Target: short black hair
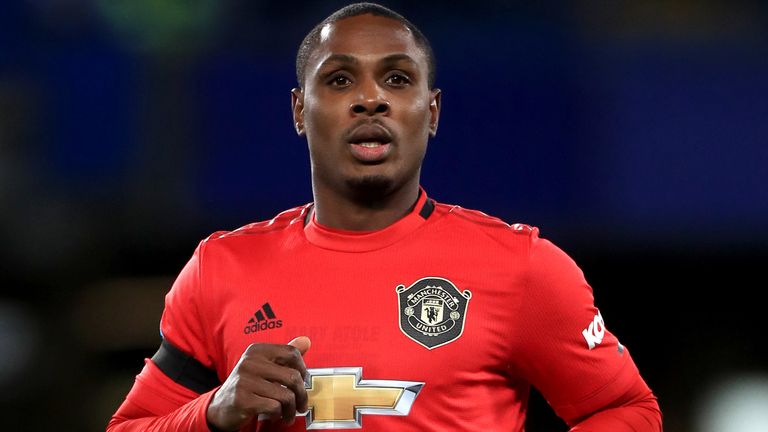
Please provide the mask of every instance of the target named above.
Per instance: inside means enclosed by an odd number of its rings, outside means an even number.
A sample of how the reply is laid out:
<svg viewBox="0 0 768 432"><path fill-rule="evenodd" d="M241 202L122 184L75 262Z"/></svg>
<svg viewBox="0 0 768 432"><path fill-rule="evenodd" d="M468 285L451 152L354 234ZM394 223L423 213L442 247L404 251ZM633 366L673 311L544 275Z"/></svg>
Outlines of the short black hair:
<svg viewBox="0 0 768 432"><path fill-rule="evenodd" d="M336 11L314 27L305 37L299 47L296 58L296 76L300 87L304 88L306 67L309 58L319 42L321 29L328 24L333 24L340 20L351 17L368 14L389 18L397 21L411 31L416 43L423 51L427 60L428 72L428 88L434 88L436 63L430 42L418 28L408 20L396 12L381 5L374 3L365 2L352 4Z"/></svg>

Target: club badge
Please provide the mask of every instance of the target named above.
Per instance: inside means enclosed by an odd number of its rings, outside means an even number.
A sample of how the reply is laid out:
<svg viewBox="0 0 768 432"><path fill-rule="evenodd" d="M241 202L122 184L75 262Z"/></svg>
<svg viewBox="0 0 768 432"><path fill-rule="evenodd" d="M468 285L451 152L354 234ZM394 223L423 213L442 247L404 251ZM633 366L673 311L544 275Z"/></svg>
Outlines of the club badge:
<svg viewBox="0 0 768 432"><path fill-rule="evenodd" d="M468 290L461 291L449 280L437 277L426 277L417 281L410 286L398 285L396 291L398 295L399 313L399 325L402 332L411 339L425 347L431 349L450 343L460 337L463 331L468 302L472 293Z"/></svg>

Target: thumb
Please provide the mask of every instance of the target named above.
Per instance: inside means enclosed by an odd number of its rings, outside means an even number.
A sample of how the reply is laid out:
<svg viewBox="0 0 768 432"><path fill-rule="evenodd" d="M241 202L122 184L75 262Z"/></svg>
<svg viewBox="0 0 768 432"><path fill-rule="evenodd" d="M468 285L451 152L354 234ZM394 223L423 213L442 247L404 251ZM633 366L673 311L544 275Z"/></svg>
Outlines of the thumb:
<svg viewBox="0 0 768 432"><path fill-rule="evenodd" d="M299 336L290 341L288 345L292 346L298 349L303 356L307 352L311 345L311 342L309 338L305 336Z"/></svg>

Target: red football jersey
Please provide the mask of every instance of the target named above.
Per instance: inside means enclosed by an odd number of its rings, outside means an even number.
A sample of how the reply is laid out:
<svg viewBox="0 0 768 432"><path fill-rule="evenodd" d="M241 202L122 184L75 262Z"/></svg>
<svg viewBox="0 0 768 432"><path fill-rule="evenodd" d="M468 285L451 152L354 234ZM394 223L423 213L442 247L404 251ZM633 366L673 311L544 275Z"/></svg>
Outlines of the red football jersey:
<svg viewBox="0 0 768 432"><path fill-rule="evenodd" d="M313 344L303 359L313 375L308 378L311 412L286 429L353 428L375 431L483 430L523 431L530 386L538 388L561 418L572 424L627 397L653 399L627 351L605 327L600 312L595 308L591 289L577 265L560 249L538 236L538 229L522 224L510 225L480 212L434 202L422 191L412 212L389 227L375 232L350 232L320 226L311 215L311 205L291 209L266 222L255 223L230 232L218 232L201 243L167 295L161 326L165 350L147 363L126 401L110 423L110 430L176 430L172 425L205 432L205 411L214 387L227 378L249 343L285 343L298 336L307 335ZM255 420L246 430L265 430L275 426ZM179 364L180 359L189 359L196 367L170 368L164 364Z"/></svg>

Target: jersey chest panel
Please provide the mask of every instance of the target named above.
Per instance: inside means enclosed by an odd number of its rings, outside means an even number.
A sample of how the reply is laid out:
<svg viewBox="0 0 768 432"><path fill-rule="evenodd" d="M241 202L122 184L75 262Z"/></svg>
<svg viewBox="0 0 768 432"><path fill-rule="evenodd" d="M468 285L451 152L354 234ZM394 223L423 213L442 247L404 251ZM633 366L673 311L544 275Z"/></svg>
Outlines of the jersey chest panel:
<svg viewBox="0 0 768 432"><path fill-rule="evenodd" d="M527 395L527 386L518 387L509 376L509 339L514 323L514 312L521 302L519 275L514 267L492 262L505 258L468 249L465 254L400 250L386 250L360 254L340 253L332 251L293 251L285 257L277 255L257 263L242 260L229 262L223 271L240 286L229 291L222 309L228 311L219 324L227 371L233 368L244 349L251 343L285 343L302 334L311 338L312 346L304 358L308 368L338 368L361 367L363 379L416 381L426 383L413 406L412 414L420 418L460 403L460 415L477 424L478 415L495 422L517 414L515 409ZM398 287L409 287L425 277L442 279L462 293L469 292L460 334L449 342L430 348L418 343L403 330L404 305L397 292ZM421 301L413 314L427 320L427 302ZM452 310L444 303L442 309L434 313L444 319ZM369 416L368 424L384 421L387 417ZM494 269L495 275L482 269Z"/></svg>

